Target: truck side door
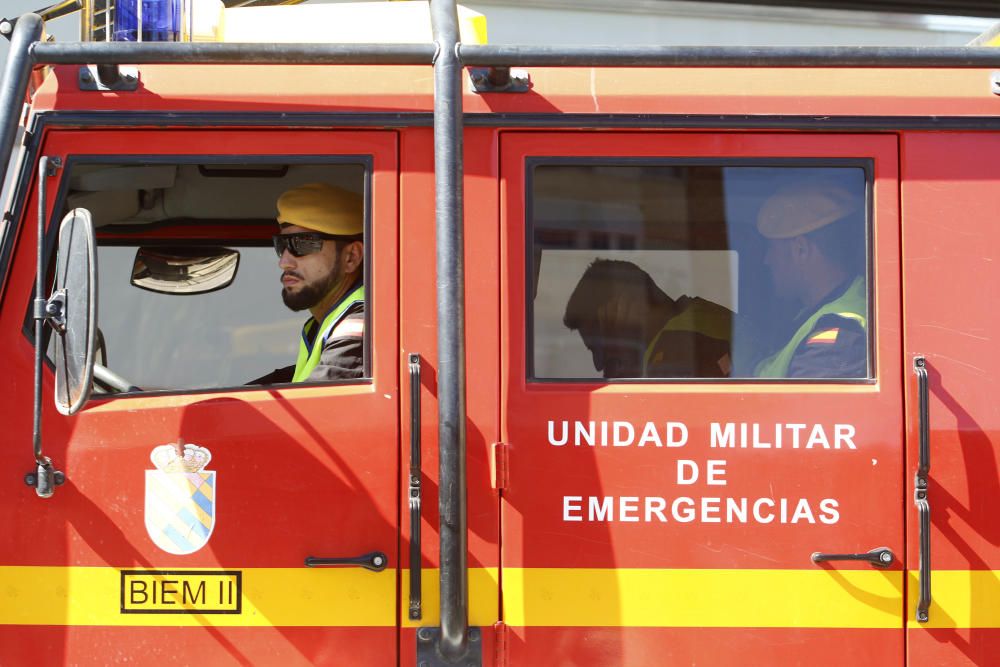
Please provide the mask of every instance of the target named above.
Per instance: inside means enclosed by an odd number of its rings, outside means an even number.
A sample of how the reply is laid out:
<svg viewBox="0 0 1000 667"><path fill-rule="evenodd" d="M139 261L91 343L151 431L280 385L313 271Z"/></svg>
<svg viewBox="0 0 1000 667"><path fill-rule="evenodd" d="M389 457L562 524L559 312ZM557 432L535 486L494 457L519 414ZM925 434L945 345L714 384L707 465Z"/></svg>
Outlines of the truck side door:
<svg viewBox="0 0 1000 667"><path fill-rule="evenodd" d="M902 207L906 222L903 234L904 247L905 362L912 364L915 357L926 358L928 389L927 413L921 416L916 379L908 367L906 482L910 499L919 465L919 424L925 419L929 437L930 464L926 497L929 507L929 526L923 527L912 500L906 504L909 578L907 616L909 666L991 664L1000 653L1000 609L997 605L1000 563L1000 524L995 513L1000 492L1000 446L994 385L998 364L993 335L997 325L997 310L991 304L999 275L994 251L1000 238L993 200L1000 169L992 157L1000 147L996 133L913 132L902 135ZM917 621L922 535L928 538L931 548L924 555L930 574L930 603L925 620Z"/></svg>
<svg viewBox="0 0 1000 667"><path fill-rule="evenodd" d="M508 486L501 501L502 595L511 664L540 664L555 656L564 664L901 664L903 657L903 441L897 147L894 136L513 132L502 135L501 432L510 449ZM855 221L842 245L857 262L811 303L802 288L808 265L783 275L780 256L824 241L796 242L840 219ZM861 351L847 366L817 364L833 349ZM621 297L637 284L657 309ZM823 318L804 324L818 304L831 304ZM840 193L853 203L840 210L829 193ZM875 558L876 563L841 559L844 554ZM819 216L815 200L825 198L830 210Z"/></svg>
<svg viewBox="0 0 1000 667"><path fill-rule="evenodd" d="M116 656L191 664L342 664L347 650L353 665L397 665L398 459L397 139L393 131L146 130L51 130L40 151L63 164L48 181L50 233L68 207L88 207L98 228L99 319L105 349L99 361L138 387L125 392L106 387L73 416L63 417L52 407L52 372L45 370L44 449L68 479L50 500L40 500L26 485L4 484L1 492L0 585L17 604L0 606L0 663L23 664L43 657L47 664L105 664ZM244 386L280 365L294 364L301 328L310 312L289 312L281 303L278 263L270 236L276 233L274 198L284 189L312 182L339 185L363 196L365 204L365 315L351 334L364 338L365 358L363 377L341 382ZM36 195L33 185L10 255L0 320L7 391L0 410L10 438L0 460L12 478L31 467L32 328L25 324L33 292ZM240 266L233 284L209 295L151 295L129 284L136 247L171 248L180 244L223 246L240 252ZM306 567L306 558L365 558L339 567Z"/></svg>

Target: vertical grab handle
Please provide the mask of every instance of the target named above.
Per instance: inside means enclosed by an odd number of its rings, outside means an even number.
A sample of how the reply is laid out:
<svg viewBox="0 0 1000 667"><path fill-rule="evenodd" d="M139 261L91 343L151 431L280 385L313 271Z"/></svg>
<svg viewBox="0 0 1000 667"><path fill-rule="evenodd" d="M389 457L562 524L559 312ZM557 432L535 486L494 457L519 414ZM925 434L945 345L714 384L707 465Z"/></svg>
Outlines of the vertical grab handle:
<svg viewBox="0 0 1000 667"><path fill-rule="evenodd" d="M410 444L410 461L408 495L411 527L409 561L409 608L408 615L411 620L418 620L422 618L421 583L421 437L420 399L421 383L421 362L419 353L412 353L407 356L410 382L410 429L411 433Z"/></svg>
<svg viewBox="0 0 1000 667"><path fill-rule="evenodd" d="M919 597L916 609L915 617L918 622L925 623L929 620L929 609L931 602L931 590L930 507L928 499L928 476L930 465L930 446L929 423L928 378L925 358L917 356L914 360L914 369L918 382L918 401L919 405L918 418L919 443L918 468L915 476L914 499L919 518Z"/></svg>

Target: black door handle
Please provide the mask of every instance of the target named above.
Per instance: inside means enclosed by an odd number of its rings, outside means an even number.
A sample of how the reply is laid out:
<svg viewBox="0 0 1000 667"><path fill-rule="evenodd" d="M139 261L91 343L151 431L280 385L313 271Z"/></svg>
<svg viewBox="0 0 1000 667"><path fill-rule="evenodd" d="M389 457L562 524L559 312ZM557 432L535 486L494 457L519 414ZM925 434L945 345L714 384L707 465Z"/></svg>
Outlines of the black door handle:
<svg viewBox="0 0 1000 667"><path fill-rule="evenodd" d="M340 566L359 566L374 572L378 572L384 570L387 564L387 557L383 552L375 551L357 557L335 558L324 558L309 556L304 560L307 567Z"/></svg>
<svg viewBox="0 0 1000 667"><path fill-rule="evenodd" d="M409 559L409 608L408 612L410 620L420 620L422 616L421 564L422 553L421 542L421 517L422 507L421 470L421 407L420 403L421 381L421 357L417 352L408 355L408 367L410 382L411 440L408 496L411 529Z"/></svg>
<svg viewBox="0 0 1000 667"><path fill-rule="evenodd" d="M890 566L894 560L894 556L891 550L885 547L879 547L864 553L844 554L837 554L816 552L811 555L811 559L814 563L834 561L864 561L881 568L886 568Z"/></svg>
<svg viewBox="0 0 1000 667"><path fill-rule="evenodd" d="M928 383L928 371L925 357L919 356L914 358L914 371L918 380L918 430L919 438L918 465L914 482L914 501L918 512L919 524L919 596L915 613L916 620L921 623L926 623L929 619L929 608L932 600L931 593L931 554L930 547L931 511L928 497L929 487L930 445Z"/></svg>

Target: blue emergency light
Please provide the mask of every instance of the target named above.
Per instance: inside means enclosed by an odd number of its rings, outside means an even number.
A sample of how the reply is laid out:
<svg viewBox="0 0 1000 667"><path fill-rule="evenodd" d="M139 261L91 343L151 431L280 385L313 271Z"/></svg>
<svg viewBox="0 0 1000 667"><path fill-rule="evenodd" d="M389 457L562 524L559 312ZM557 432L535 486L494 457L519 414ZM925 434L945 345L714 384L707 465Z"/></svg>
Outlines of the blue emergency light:
<svg viewBox="0 0 1000 667"><path fill-rule="evenodd" d="M141 41L147 42L178 41L180 37L181 15L181 0L116 0L115 11L113 41L136 41L141 29Z"/></svg>

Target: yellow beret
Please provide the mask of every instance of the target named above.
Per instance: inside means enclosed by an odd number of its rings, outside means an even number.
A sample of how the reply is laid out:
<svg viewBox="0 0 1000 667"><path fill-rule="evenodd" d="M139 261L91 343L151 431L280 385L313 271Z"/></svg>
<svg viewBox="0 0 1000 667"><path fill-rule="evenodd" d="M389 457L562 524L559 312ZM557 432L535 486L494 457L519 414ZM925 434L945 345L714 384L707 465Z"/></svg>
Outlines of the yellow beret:
<svg viewBox="0 0 1000 667"><path fill-rule="evenodd" d="M318 183L309 183L284 192L277 200L277 221L282 224L289 224L328 234L349 236L363 234L363 198L359 195L341 188Z"/></svg>
<svg viewBox="0 0 1000 667"><path fill-rule="evenodd" d="M772 239L782 239L791 238L814 231L860 210L862 202L861 198L841 186L831 183L813 182L790 184L782 187L764 202L758 215L757 228L762 236Z"/></svg>

